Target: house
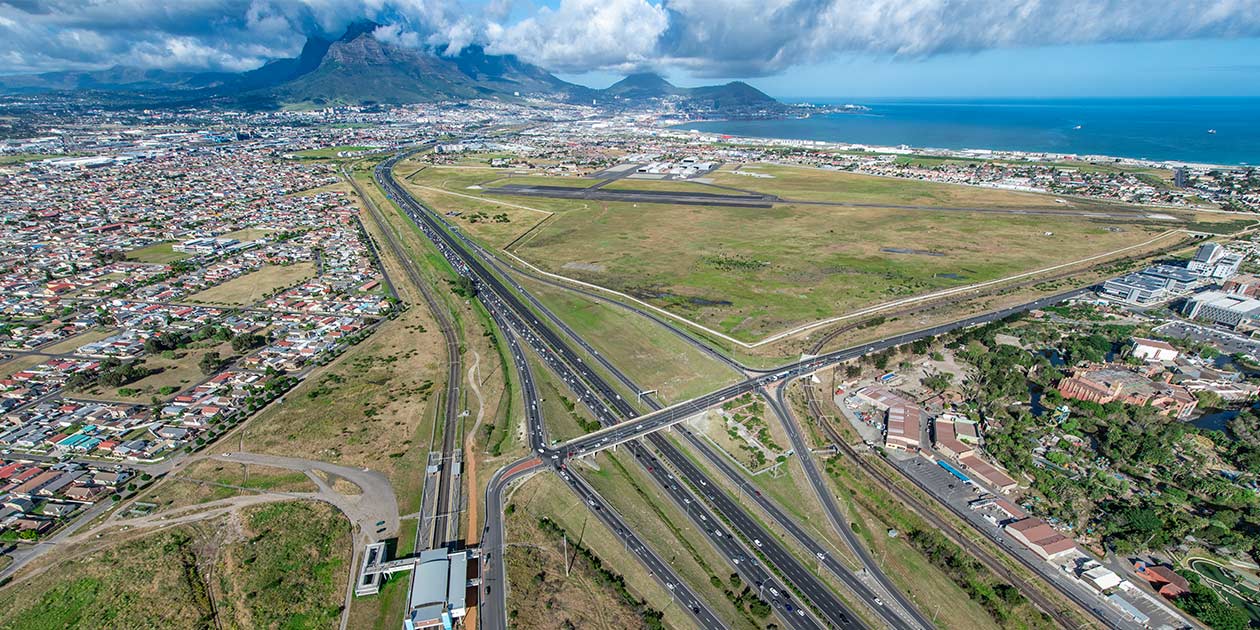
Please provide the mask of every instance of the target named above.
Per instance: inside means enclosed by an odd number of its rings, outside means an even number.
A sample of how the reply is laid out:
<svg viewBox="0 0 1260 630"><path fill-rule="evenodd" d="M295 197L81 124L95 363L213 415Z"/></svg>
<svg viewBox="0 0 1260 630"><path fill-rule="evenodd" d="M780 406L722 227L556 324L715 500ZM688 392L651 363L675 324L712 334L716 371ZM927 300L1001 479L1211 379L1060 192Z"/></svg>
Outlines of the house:
<svg viewBox="0 0 1260 630"><path fill-rule="evenodd" d="M1135 337L1131 341L1131 356L1146 361L1173 361L1179 356L1179 352L1172 345L1162 341Z"/></svg>
<svg viewBox="0 0 1260 630"><path fill-rule="evenodd" d="M1135 564L1135 571L1147 580L1153 588L1166 598L1173 599L1191 591L1187 580L1176 573L1169 567L1160 565L1148 565L1140 561Z"/></svg>
<svg viewBox="0 0 1260 630"><path fill-rule="evenodd" d="M64 492L64 496L70 500L84 502L93 502L99 497L109 492L109 488L99 485L77 485L69 488Z"/></svg>

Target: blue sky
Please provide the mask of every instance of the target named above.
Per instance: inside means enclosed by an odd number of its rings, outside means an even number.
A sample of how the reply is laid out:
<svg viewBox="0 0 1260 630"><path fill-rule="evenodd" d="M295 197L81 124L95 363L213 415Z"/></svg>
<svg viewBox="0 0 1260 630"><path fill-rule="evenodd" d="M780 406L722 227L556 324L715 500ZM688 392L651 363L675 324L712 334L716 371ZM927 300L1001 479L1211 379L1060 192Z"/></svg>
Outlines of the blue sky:
<svg viewBox="0 0 1260 630"><path fill-rule="evenodd" d="M939 55L913 59L868 55L843 55L834 60L795 66L775 75L754 78L722 77L727 80L742 79L778 98L942 97L1009 98L1260 96L1260 38L1197 40L1019 48ZM566 79L601 88L621 78L620 73L595 72L561 75ZM679 85L690 86L714 82L714 77L696 78L684 72L666 70L664 74Z"/></svg>
<svg viewBox="0 0 1260 630"><path fill-rule="evenodd" d="M384 25L373 34L384 41L450 53L470 44L483 44L491 53L514 54L574 81L602 88L630 71L658 71L683 86L741 78L777 97L869 98L878 97L1260 96L1260 0L1181 0L1161 3L1139 0L181 0L0 0L0 74L102 68L116 65L183 70L246 70L276 58L294 56L309 35L337 36L354 20L370 19Z"/></svg>

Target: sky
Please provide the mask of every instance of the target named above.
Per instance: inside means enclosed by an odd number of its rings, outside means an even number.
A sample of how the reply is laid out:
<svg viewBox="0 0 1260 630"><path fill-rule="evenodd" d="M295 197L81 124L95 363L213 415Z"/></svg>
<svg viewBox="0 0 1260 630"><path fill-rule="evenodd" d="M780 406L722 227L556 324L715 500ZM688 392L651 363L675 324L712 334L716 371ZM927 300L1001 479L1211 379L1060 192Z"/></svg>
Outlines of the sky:
<svg viewBox="0 0 1260 630"><path fill-rule="evenodd" d="M602 88L629 72L656 71L685 86L740 79L782 98L939 97L1260 96L1260 0L1182 0L1159 3L1143 0L0 0L0 74L97 69L117 65L176 70L246 70L272 59L296 55L307 35L337 36L354 20L370 19L382 25L373 35L384 41L451 54L470 44L484 45L490 53L514 54L576 82Z"/></svg>

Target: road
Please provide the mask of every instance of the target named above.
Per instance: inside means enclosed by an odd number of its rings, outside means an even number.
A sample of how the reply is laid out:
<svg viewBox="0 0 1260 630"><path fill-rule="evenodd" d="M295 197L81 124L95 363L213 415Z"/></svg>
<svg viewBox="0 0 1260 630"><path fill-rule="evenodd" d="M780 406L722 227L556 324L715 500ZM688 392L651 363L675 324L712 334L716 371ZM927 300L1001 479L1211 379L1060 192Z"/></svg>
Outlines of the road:
<svg viewBox="0 0 1260 630"><path fill-rule="evenodd" d="M878 341L835 351L779 367L772 373L752 377L691 400L683 402L620 424L588 434L550 448L545 455L558 454L568 457L580 457L629 441L670 426L725 401L753 391L760 387L773 386L776 382L794 379L867 354L902 345L919 339L935 337L955 330L1002 319L1011 315L1055 304L1087 293L1090 289L1078 289L962 320L889 337Z"/></svg>
<svg viewBox="0 0 1260 630"><path fill-rule="evenodd" d="M435 213L420 204L393 181L390 170L399 157L384 162L376 171L377 180L385 191L416 222L458 273L473 280L478 296L501 328L518 332L574 392L582 403L592 409L601 422L612 424L618 417L632 417L638 414L606 382L584 365L577 353L547 326L540 325L534 313L509 289L497 275L487 270L485 260L476 255L476 249L467 243ZM855 625L852 616L834 594L826 590L819 580L789 554L759 526L746 539L757 540L790 565L785 569L791 582L805 585L804 592L817 593L823 602L811 602L829 615L832 625L847 627ZM543 443L541 419L536 409L536 392L525 386L531 443ZM693 615L701 625L715 618L702 601L692 597L689 601ZM778 611L794 608L783 617L792 621L809 619L808 614L799 614L785 596ZM567 480L576 493L583 494L576 474L567 474ZM709 481L701 476L695 486L709 485ZM560 457L543 458L556 466ZM704 529L712 539L721 538L717 533ZM521 371L523 359L517 357L517 371ZM485 618L500 617L499 611L494 611ZM623 522L616 525L631 536ZM497 513L488 508L488 517ZM650 558L640 558L650 564ZM770 586L778 591L778 584Z"/></svg>

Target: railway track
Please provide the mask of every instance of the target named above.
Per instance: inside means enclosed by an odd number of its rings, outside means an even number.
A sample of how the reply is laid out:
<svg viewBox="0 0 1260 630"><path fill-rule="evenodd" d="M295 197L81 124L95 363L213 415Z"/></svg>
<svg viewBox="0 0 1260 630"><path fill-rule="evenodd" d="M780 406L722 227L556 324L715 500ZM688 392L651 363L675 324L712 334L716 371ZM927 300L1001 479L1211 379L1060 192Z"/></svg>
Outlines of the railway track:
<svg viewBox="0 0 1260 630"><path fill-rule="evenodd" d="M448 369L443 399L442 463L439 473L437 501L434 507L433 532L429 547L434 548L449 545L458 533L452 525L458 523L459 506L448 505L451 501L451 486L454 478L450 469L457 436L462 362L459 340L450 316L433 292L412 259L399 243L391 225L380 209L348 171L343 173L380 227L387 246L394 254L411 284L419 291L443 336ZM417 526L416 549L422 548L419 544L424 527Z"/></svg>

